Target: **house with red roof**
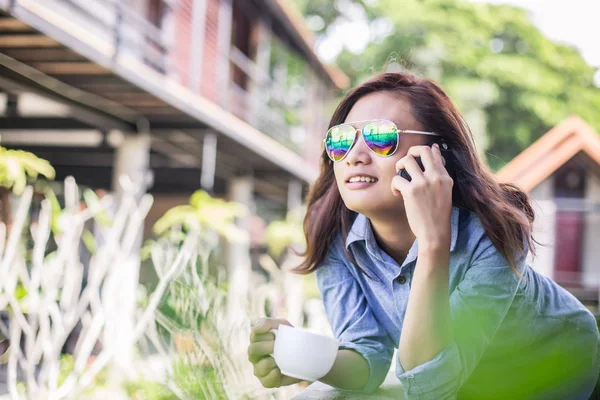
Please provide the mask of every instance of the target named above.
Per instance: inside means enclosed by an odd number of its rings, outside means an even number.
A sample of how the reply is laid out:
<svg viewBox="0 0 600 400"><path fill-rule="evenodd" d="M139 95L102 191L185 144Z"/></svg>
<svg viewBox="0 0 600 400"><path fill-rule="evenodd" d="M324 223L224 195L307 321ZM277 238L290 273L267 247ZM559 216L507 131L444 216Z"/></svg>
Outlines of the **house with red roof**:
<svg viewBox="0 0 600 400"><path fill-rule="evenodd" d="M569 290L584 303L590 306L598 305L600 274L600 135L590 126L577 116L571 116L544 135L516 157L496 174L500 181L514 183L531 196L536 214L536 220L534 226L534 237L540 244L537 248L537 256L530 259L531 265Z"/></svg>

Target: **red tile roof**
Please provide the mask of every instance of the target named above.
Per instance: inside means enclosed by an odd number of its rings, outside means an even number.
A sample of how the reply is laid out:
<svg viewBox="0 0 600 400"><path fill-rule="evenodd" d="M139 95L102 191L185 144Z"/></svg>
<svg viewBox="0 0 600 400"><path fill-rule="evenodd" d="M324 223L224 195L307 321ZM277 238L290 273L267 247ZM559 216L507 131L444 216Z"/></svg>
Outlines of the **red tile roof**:
<svg viewBox="0 0 600 400"><path fill-rule="evenodd" d="M532 189L552 174L565 163L579 152L584 152L596 163L600 166L600 135L579 117L574 115L570 117L549 131L517 156L496 174L499 181L514 183L526 192Z"/></svg>

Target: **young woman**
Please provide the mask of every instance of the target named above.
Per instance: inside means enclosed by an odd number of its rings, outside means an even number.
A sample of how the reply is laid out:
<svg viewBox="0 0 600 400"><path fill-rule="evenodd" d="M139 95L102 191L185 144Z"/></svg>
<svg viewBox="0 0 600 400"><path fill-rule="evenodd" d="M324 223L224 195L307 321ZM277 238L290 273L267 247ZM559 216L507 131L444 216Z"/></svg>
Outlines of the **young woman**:
<svg viewBox="0 0 600 400"><path fill-rule="evenodd" d="M311 191L304 225L307 242L306 260L297 272L316 272L319 288L334 335L341 343L336 363L320 381L342 389L373 391L383 382L392 361L393 351L397 346L396 371L407 399L588 399L600 374L600 337L594 316L568 292L526 264L527 252L533 248L532 227L534 214L526 194L511 185L498 183L478 155L466 123L444 91L431 81L403 73L388 73L377 76L351 91L338 105L326 136L320 175ZM248 353L258 378L266 388L291 384L298 381L282 375L270 355L274 338L268 331L287 320L263 319L253 329Z"/></svg>

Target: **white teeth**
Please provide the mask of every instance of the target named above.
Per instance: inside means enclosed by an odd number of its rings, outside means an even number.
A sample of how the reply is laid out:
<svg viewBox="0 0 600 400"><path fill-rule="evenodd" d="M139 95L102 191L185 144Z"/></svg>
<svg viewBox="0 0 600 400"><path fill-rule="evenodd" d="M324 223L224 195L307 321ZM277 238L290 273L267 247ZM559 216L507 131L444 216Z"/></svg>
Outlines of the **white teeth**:
<svg viewBox="0 0 600 400"><path fill-rule="evenodd" d="M349 182L376 182L377 180L376 178L361 176L356 176L349 179Z"/></svg>

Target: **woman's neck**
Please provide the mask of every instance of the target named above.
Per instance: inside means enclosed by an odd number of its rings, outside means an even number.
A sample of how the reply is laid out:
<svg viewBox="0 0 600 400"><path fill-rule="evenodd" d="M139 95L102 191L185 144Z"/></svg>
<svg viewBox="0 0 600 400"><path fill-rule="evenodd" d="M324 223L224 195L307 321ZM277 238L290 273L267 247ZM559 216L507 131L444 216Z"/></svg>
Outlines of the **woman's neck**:
<svg viewBox="0 0 600 400"><path fill-rule="evenodd" d="M369 217L374 235L380 248L393 258L398 264L402 264L414 242L415 236L411 230L405 213L398 213L393 218Z"/></svg>

